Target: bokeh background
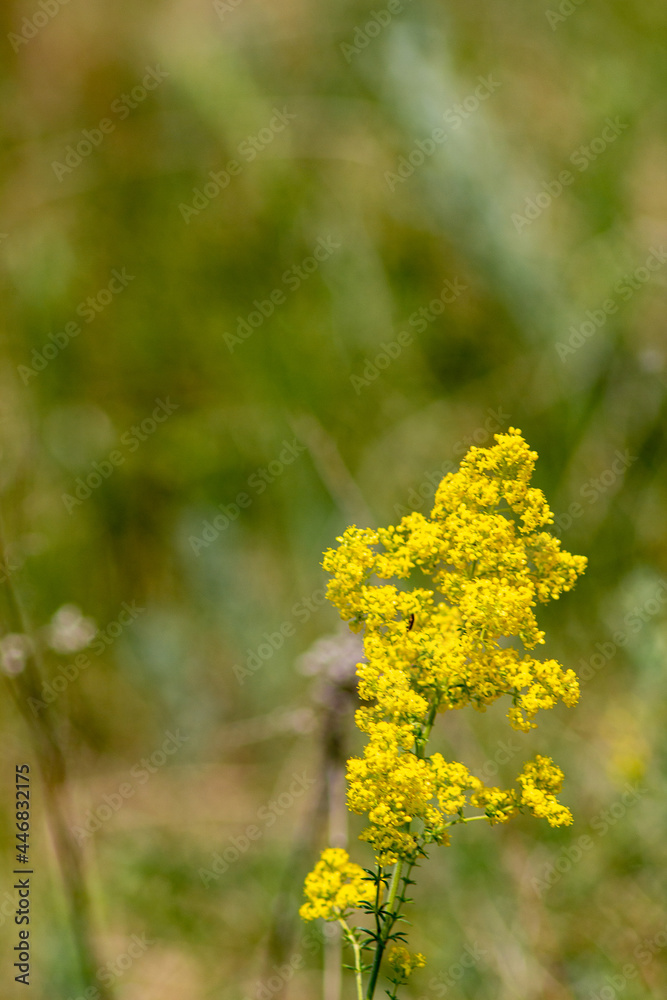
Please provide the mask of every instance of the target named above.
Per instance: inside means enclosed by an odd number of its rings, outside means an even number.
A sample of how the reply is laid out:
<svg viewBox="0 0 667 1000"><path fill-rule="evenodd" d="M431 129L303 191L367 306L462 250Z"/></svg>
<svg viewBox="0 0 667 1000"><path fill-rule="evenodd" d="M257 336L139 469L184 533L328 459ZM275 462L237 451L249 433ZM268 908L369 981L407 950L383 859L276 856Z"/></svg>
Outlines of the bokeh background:
<svg viewBox="0 0 667 1000"><path fill-rule="evenodd" d="M1 924L3 997L27 995L13 977L14 763L29 763L32 783L32 997L38 1000L115 997L121 1000L338 1000L336 943L297 920L302 880L323 845L349 837L355 860L371 863L342 804L341 759L356 749L350 669L359 654L322 598L321 554L348 523L384 525L412 508L427 512L438 480L472 444L491 444L492 432L516 425L539 454L535 481L551 503L565 547L589 558L589 570L572 593L542 611L548 652L582 674L581 704L549 713L528 737L510 731L501 705L481 716L469 710L441 720L437 746L490 779L511 782L527 757L546 751L563 767L574 826L558 831L532 819L455 830L452 846L433 853L415 890L411 944L429 957L404 996L480 1000L642 1000L667 991L665 743L666 647L665 303L667 207L665 89L667 10L658 0L628 3L361 2L130 0L10 0L2 6L1 406L3 747Z"/></svg>

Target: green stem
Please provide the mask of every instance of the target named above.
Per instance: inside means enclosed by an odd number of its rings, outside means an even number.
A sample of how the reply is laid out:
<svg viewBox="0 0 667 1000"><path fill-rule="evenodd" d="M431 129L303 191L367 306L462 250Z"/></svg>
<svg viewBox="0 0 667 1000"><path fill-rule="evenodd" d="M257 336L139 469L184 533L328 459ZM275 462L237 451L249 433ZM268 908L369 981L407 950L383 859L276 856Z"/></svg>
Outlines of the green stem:
<svg viewBox="0 0 667 1000"><path fill-rule="evenodd" d="M462 823L466 823L479 820L489 820L485 813L481 815L479 815L468 817L460 817L445 824L445 827L450 827Z"/></svg>
<svg viewBox="0 0 667 1000"><path fill-rule="evenodd" d="M391 881L387 905L388 910L390 911L395 901L403 865L403 859L399 857Z"/></svg>
<svg viewBox="0 0 667 1000"><path fill-rule="evenodd" d="M343 929L346 939L352 946L354 953L354 965L357 995L357 1000L363 1000L363 987L360 945L353 932L348 926L346 922L343 918L339 918L338 922Z"/></svg>
<svg viewBox="0 0 667 1000"><path fill-rule="evenodd" d="M403 859L399 857L392 877L387 904L387 914L381 934L376 946L376 950L367 993L366 1000L372 1000L379 975L380 967L387 940L392 927L396 920L400 906L392 913L392 909L395 903L403 867Z"/></svg>
<svg viewBox="0 0 667 1000"><path fill-rule="evenodd" d="M415 752L417 757L423 759L425 747L433 727L437 710L437 702L430 706L424 729L417 738L415 742Z"/></svg>
<svg viewBox="0 0 667 1000"><path fill-rule="evenodd" d="M402 874L404 861L399 857L392 878L386 908L386 914L381 931L378 916L379 905L376 905L376 924L378 931L378 935L375 954L369 982L366 1000L372 1000L374 995L383 955L390 932L399 915L400 902L394 913L394 907ZM433 727L437 710L437 700L430 706L423 729L415 741L415 753L418 758L423 759L425 748ZM410 863L405 878L409 877L412 866Z"/></svg>
<svg viewBox="0 0 667 1000"><path fill-rule="evenodd" d="M372 1000L374 995L383 955L391 930L398 917L403 897L394 911L393 909L402 875L404 860L400 857L395 868L390 886L383 925L381 929L378 914L380 906L376 902L376 924L378 935L375 954L366 996L366 1000ZM423 759L426 745L430 736L434 723L437 711L437 699L430 705L423 729L415 741L415 753L418 758ZM404 877L408 879L412 867L410 863Z"/></svg>
<svg viewBox="0 0 667 1000"><path fill-rule="evenodd" d="M381 932L380 905L381 893L384 887L384 883L382 879L383 868L384 867L378 864L378 880L376 888L375 917L377 940L379 941Z"/></svg>

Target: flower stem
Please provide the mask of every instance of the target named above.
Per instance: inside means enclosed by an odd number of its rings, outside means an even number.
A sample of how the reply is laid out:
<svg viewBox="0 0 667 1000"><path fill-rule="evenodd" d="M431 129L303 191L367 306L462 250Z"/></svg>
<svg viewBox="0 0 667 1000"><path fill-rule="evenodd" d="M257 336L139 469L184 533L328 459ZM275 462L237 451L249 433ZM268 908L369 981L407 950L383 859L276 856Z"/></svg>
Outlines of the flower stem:
<svg viewBox="0 0 667 1000"><path fill-rule="evenodd" d="M390 932L399 915L400 905L393 911L403 870L404 859L399 857L391 881L383 926L380 931L378 912L379 908L376 904L376 920L378 928L378 934L374 959L367 993L366 1000L372 1000L377 982L383 955ZM423 728L415 742L415 753L418 758L423 759L425 748L433 727L437 710L437 701L429 706L429 710ZM412 866L410 864L404 878L409 877Z"/></svg>
<svg viewBox="0 0 667 1000"><path fill-rule="evenodd" d="M372 1000L374 994L383 955L390 931L397 918L400 907L400 903L395 912L392 910L395 903L403 867L403 859L399 857L392 877L387 904L387 913L382 931L376 945L376 950L367 993L366 1000Z"/></svg>
<svg viewBox="0 0 667 1000"><path fill-rule="evenodd" d="M354 953L354 966L357 994L357 1000L363 1000L363 988L360 945L353 932L348 926L346 922L343 918L339 918L338 922L341 926L345 935L346 939L352 946Z"/></svg>
<svg viewBox="0 0 667 1000"><path fill-rule="evenodd" d="M428 712L423 730L415 741L415 753L418 758L423 759L425 748L434 724L437 708L437 702L434 702L430 707Z"/></svg>
<svg viewBox="0 0 667 1000"><path fill-rule="evenodd" d="M391 911L395 900L402 871L403 863L403 859L399 857L391 881L387 905L388 910Z"/></svg>

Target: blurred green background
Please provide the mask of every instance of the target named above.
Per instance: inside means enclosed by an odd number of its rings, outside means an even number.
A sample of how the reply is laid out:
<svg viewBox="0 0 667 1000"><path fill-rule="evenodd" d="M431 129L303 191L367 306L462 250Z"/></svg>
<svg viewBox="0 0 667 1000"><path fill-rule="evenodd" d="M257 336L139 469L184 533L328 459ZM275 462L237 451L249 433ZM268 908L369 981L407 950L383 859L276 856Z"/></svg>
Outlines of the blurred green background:
<svg viewBox="0 0 667 1000"><path fill-rule="evenodd" d="M339 762L357 747L347 666L359 655L322 599L321 553L349 523L384 526L415 506L426 513L440 475L452 469L470 444L490 444L492 432L516 425L539 455L535 481L552 505L565 548L589 557L589 570L573 592L541 612L548 652L583 676L580 706L548 713L529 736L511 732L500 704L483 716L467 710L441 719L438 747L490 779L510 783L527 757L547 752L563 767L574 826L557 831L530 819L456 830L451 847L434 852L417 887L410 944L429 958L405 997L546 1000L660 997L667 991L665 668L667 588L665 515L666 123L667 11L662 3L439 3L422 0L322 5L310 0L116 3L10 0L1 8L2 97L0 490L4 523L2 881L3 997L26 995L13 976L14 763L30 763L32 780L32 997L43 1000L114 996L122 1000L336 999L336 945L297 920L302 881L324 843L346 837ZM348 830L355 860L370 864L356 818Z"/></svg>

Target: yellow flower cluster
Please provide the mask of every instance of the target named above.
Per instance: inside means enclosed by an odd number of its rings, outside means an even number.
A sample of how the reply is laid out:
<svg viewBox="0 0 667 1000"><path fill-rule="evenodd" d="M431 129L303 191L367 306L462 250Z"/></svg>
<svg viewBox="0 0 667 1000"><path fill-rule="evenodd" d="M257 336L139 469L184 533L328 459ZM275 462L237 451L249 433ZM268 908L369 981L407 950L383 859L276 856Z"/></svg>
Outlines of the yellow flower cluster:
<svg viewBox="0 0 667 1000"><path fill-rule="evenodd" d="M518 811L525 808L537 818L546 818L550 825L555 826L568 825L572 823L572 816L569 810L557 801L554 793L560 791L563 779L563 773L550 758L537 755L534 762L527 762L517 780L522 790L502 790L498 788L480 787L471 797L470 801L473 806L484 809L485 814L491 823L505 822Z"/></svg>
<svg viewBox="0 0 667 1000"><path fill-rule="evenodd" d="M529 762L525 765L522 773L517 779L522 788L520 802L536 817L546 818L551 826L568 825L572 823L572 816L569 810L558 802L554 793L559 792L563 781L563 772L548 758L537 755L534 762Z"/></svg>
<svg viewBox="0 0 667 1000"><path fill-rule="evenodd" d="M391 968L396 975L406 980L412 973L415 969L422 968L426 965L425 957L420 953L410 953L404 946L398 945L392 947L387 956L388 962Z"/></svg>
<svg viewBox="0 0 667 1000"><path fill-rule="evenodd" d="M360 837L369 842L381 864L392 864L401 856L413 858L421 838L428 842L448 844L447 819L462 815L467 790L481 788L483 784L460 763L447 763L439 752L425 759L411 752L416 736L410 726L398 726L385 720L370 724L370 739L364 750L363 758L351 758L348 762L348 804L351 811L368 815L371 824ZM415 819L421 821L422 831L408 828Z"/></svg>
<svg viewBox="0 0 667 1000"><path fill-rule="evenodd" d="M371 883L366 879L364 871L359 865L349 861L349 856L345 850L338 848L328 848L322 852L321 858L311 873L307 876L305 884L305 894L309 901L301 906L300 915L305 921L321 918L327 921L337 920L345 915L348 911L357 907L364 901L369 902L375 898L375 891Z"/></svg>
<svg viewBox="0 0 667 1000"><path fill-rule="evenodd" d="M323 567L332 574L326 594L355 632L363 629L365 662L358 665L359 693L364 705L357 713L357 726L370 737L362 757L348 761L348 801L351 811L368 815L370 824L361 836L372 845L379 864L414 859L423 844L447 842L447 828L463 819L467 804L482 810L490 823L503 822L524 809L554 825L572 822L570 813L554 798L564 776L548 757L526 764L514 791L486 787L461 764L446 762L438 753L425 757L425 748L436 714L470 705L481 711L504 695L510 699L508 715L512 728L528 731L537 712L562 702L575 705L579 692L576 676L553 659L539 660L531 652L545 640L535 617L535 607L570 590L585 567L586 559L562 550L560 541L544 529L554 520L541 490L529 486L537 456L528 447L519 430L510 428L507 434L495 434L495 446L470 449L457 472L446 476L440 483L430 519L415 511L387 529L348 528L324 557Z"/></svg>
<svg viewBox="0 0 667 1000"><path fill-rule="evenodd" d="M391 716L397 722L420 717L423 703L413 697L416 693L431 701L435 695L439 711L471 704L482 710L505 693L513 697L509 717L514 729L529 729L537 710L553 706L559 698L571 706L578 698L576 675L553 660L542 662L527 653L545 640L538 628L533 608L570 590L585 567L586 558L562 551L560 541L541 528L554 520L542 492L528 486L536 457L515 428L506 433L496 435L497 444L490 448L472 448L456 473L448 474L439 485L431 520L416 512L404 517L397 526L376 530L351 527L339 538L339 548L325 552L323 567L333 574L326 594L355 632L364 627L366 663L359 669L361 697L375 699L374 709L360 716L361 723ZM433 580L433 589L399 589L396 585L371 582L373 578L406 580L417 571ZM507 643L514 638L524 650Z"/></svg>

